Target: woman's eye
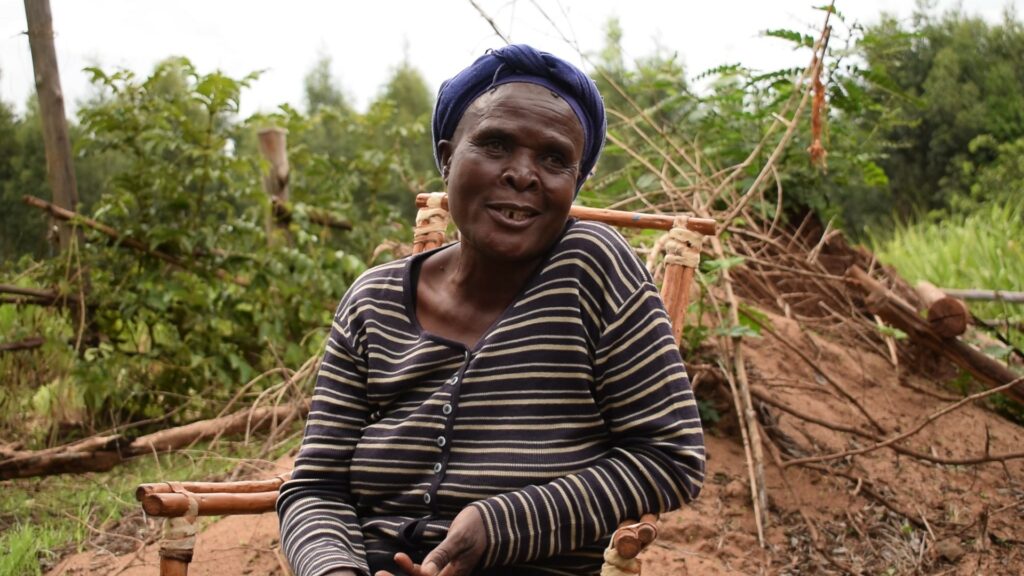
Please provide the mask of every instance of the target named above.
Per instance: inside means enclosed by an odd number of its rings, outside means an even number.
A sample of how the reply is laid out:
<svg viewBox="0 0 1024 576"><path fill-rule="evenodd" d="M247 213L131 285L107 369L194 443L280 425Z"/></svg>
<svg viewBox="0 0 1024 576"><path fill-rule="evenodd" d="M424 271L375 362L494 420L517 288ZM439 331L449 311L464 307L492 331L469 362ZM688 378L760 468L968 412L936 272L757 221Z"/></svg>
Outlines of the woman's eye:
<svg viewBox="0 0 1024 576"><path fill-rule="evenodd" d="M505 145L503 141L499 140L488 140L483 143L483 148L489 151L500 152L505 150Z"/></svg>
<svg viewBox="0 0 1024 576"><path fill-rule="evenodd" d="M547 163L553 166L562 168L568 166L568 162L565 157L559 154L550 154L545 157Z"/></svg>

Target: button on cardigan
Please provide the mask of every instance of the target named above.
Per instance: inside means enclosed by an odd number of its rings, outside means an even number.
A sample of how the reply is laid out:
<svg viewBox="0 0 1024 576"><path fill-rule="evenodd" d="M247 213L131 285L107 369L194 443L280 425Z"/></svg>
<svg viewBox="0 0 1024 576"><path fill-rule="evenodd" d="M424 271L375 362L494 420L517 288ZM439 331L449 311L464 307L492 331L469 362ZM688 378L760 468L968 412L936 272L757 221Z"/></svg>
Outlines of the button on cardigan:
<svg viewBox="0 0 1024 576"><path fill-rule="evenodd" d="M603 224L572 221L515 301L472 349L423 331L415 317L416 272L428 252L374 268L359 278L345 295L334 318L293 476L282 488L278 504L283 549L298 576L316 576L337 568L351 568L362 574L387 563L396 550L405 550L416 559L442 541L452 518L467 505L477 507L486 528L487 546L476 574L598 574L607 540L621 520L674 509L696 497L702 485L705 457L702 433L694 398L663 305L648 274L622 236Z"/></svg>

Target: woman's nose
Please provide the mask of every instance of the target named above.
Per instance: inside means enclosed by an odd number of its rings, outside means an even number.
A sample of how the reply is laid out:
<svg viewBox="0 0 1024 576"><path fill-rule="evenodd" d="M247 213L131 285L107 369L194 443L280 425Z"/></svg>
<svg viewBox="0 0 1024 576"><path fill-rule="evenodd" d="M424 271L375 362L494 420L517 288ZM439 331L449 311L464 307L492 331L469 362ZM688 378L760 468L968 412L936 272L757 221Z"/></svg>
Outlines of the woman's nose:
<svg viewBox="0 0 1024 576"><path fill-rule="evenodd" d="M518 191L525 191L533 189L537 187L539 183L537 168L529 154L524 152L519 152L511 156L502 176L503 181L508 185Z"/></svg>

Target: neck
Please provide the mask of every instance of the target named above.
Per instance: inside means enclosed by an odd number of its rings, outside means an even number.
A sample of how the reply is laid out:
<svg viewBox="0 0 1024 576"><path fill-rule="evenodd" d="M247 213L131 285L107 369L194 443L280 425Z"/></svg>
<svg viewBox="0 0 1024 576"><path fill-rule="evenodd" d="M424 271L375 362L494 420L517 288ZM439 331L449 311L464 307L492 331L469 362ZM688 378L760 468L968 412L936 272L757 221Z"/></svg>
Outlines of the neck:
<svg viewBox="0 0 1024 576"><path fill-rule="evenodd" d="M451 258L443 267L445 281L460 298L471 300L489 307L504 309L523 288L544 258L517 262L499 261L483 256L464 243L460 243L454 250Z"/></svg>

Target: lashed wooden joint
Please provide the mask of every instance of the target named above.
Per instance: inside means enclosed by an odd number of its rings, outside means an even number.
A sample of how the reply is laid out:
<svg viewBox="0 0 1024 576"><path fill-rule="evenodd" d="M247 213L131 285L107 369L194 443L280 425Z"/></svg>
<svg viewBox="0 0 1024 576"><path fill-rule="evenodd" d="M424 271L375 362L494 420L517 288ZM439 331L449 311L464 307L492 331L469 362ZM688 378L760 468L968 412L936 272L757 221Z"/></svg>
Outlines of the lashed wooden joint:
<svg viewBox="0 0 1024 576"><path fill-rule="evenodd" d="M445 234L449 221L449 214L446 204L446 194L437 192L419 196L426 196L425 204L418 209L415 221L413 252L418 253L442 246L446 239Z"/></svg>

